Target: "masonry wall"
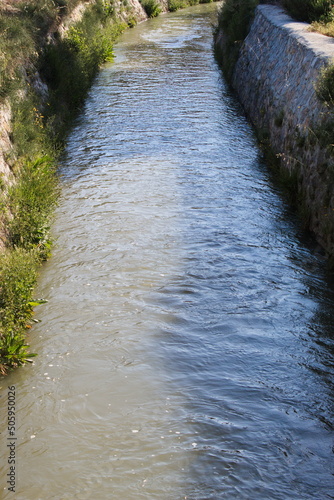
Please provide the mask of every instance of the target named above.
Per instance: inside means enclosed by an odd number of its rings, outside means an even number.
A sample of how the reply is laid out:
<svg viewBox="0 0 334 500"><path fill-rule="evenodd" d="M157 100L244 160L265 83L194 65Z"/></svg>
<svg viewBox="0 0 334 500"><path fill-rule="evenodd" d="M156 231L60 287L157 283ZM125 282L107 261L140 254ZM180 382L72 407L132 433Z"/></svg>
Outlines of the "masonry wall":
<svg viewBox="0 0 334 500"><path fill-rule="evenodd" d="M313 231L317 239L332 259L334 255L334 161L333 154L319 142L319 129L328 118L328 109L317 97L315 87L323 67L334 61L334 39L309 31L309 24L293 21L281 8L270 5L259 5L248 35L243 44L233 74L232 83L248 116L260 133L267 135L272 148L280 160L281 167L297 180L297 190L296 197L306 225Z"/></svg>

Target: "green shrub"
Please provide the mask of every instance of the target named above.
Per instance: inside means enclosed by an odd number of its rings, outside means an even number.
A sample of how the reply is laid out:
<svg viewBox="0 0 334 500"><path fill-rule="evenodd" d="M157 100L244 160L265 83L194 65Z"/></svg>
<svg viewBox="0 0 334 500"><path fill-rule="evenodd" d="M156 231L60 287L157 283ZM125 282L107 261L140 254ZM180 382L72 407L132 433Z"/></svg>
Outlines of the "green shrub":
<svg viewBox="0 0 334 500"><path fill-rule="evenodd" d="M316 92L319 99L324 102L327 106L332 107L334 106L334 64L331 64L322 70L318 81L316 85Z"/></svg>
<svg viewBox="0 0 334 500"><path fill-rule="evenodd" d="M200 3L209 3L214 0L168 0L168 11L173 12L183 8L196 5Z"/></svg>
<svg viewBox="0 0 334 500"><path fill-rule="evenodd" d="M227 37L232 42L242 42L248 33L250 23L254 15L255 8L259 4L258 0L226 0L222 5L218 15L218 22L219 26Z"/></svg>
<svg viewBox="0 0 334 500"><path fill-rule="evenodd" d="M112 60L113 54L113 44L118 35L127 27L127 23L113 23L112 11L112 3L100 1L86 12L81 22L69 29L64 38L56 43L48 45L42 58L40 70L51 91L50 106L46 113L47 119L56 114L58 121L69 122L74 113L83 103L88 91L97 72L102 63ZM60 130L60 135L64 135L64 130Z"/></svg>
<svg viewBox="0 0 334 500"><path fill-rule="evenodd" d="M170 12L174 12L186 6L186 2L182 0L168 0L168 9Z"/></svg>
<svg viewBox="0 0 334 500"><path fill-rule="evenodd" d="M27 354L27 346L25 342L25 335L27 324L33 313L33 308L35 304L31 299L32 291L36 282L37 272L37 267L39 263L38 253L35 251L29 251L22 249L15 249L14 251L8 252L8 251L1 255L0 266L0 373L5 374L7 367L14 368L22 364L34 354Z"/></svg>
<svg viewBox="0 0 334 500"><path fill-rule="evenodd" d="M129 18L127 23L129 28L132 28L136 26L137 22L135 18L133 17L131 17Z"/></svg>
<svg viewBox="0 0 334 500"><path fill-rule="evenodd" d="M8 205L12 216L8 223L8 238L11 245L18 248L20 247L27 250L38 248L41 257L47 258L50 245L48 237L49 225L49 219L56 202L58 193L57 180L53 161L49 157L45 156L33 161L29 161L21 168L18 181L9 191Z"/></svg>
<svg viewBox="0 0 334 500"><path fill-rule="evenodd" d="M332 14L333 9L331 0L283 0L283 4L291 16L298 20L307 22L311 23L311 22L320 20L324 21L330 18Z"/></svg>
<svg viewBox="0 0 334 500"><path fill-rule="evenodd" d="M156 1L157 0L141 0L142 7L143 7L148 17L151 18L157 17L160 14L162 10L160 6Z"/></svg>
<svg viewBox="0 0 334 500"><path fill-rule="evenodd" d="M232 78L233 70L238 58L241 45L249 30L249 27L254 15L255 9L259 2L258 0L226 0L219 11L218 16L218 25L215 32L215 38L220 30L224 33L223 43L218 46L215 44L215 54L217 59L221 65L226 78L229 82Z"/></svg>

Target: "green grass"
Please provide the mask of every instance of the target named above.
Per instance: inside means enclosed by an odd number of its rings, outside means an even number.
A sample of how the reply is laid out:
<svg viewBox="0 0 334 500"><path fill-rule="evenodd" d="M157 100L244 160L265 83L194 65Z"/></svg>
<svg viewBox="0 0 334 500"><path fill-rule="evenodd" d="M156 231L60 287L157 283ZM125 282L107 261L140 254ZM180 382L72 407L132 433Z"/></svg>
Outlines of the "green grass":
<svg viewBox="0 0 334 500"><path fill-rule="evenodd" d="M28 66L32 66L33 62L37 58L34 55L35 42L31 30L23 16L18 14L12 15L6 14L0 10L0 100L15 92L22 82L23 76L23 66L28 62Z"/></svg>
<svg viewBox="0 0 334 500"><path fill-rule="evenodd" d="M312 23L310 27L310 31L317 32L326 36L334 37L334 10L333 13L333 19L331 20L326 21L322 21L316 22L318 21L312 22Z"/></svg>
<svg viewBox="0 0 334 500"><path fill-rule="evenodd" d="M7 251L1 255L0 266L0 373L5 374L9 368L14 368L26 362L32 355L27 352L26 337L26 332L30 325L29 320L32 316L34 303L31 298L33 288L36 282L39 260L37 251L16 248L11 251Z"/></svg>
<svg viewBox="0 0 334 500"><path fill-rule="evenodd" d="M9 245L15 248L23 248L27 250L38 249L40 257L47 258L50 249L49 230L50 218L57 200L58 190L58 183L53 160L49 156L45 156L32 161L27 161L20 170L19 174L18 181L9 191L7 204L11 215L7 225L8 231L8 239Z"/></svg>

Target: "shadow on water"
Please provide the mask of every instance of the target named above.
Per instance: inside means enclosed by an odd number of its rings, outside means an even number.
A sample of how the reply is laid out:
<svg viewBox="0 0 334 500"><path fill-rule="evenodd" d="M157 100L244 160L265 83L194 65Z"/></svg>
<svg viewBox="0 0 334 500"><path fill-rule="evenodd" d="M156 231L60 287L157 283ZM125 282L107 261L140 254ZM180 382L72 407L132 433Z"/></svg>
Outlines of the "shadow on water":
<svg viewBox="0 0 334 500"><path fill-rule="evenodd" d="M333 429L333 288L324 288L321 263L301 247L300 256L309 258L292 265L301 285L298 294L291 294L289 284L275 281L276 294L281 295L282 304L275 303L276 312L272 313L272 303L261 318L258 287L255 296L257 306L235 303L233 308L227 307L224 298L213 298L212 289L224 296L224 285L219 284L220 279L209 285L211 300L204 304L202 295L207 293L207 284L200 291L197 282L202 279L192 267L184 275L166 286L161 292L165 298L158 305L167 311L176 311L161 330L156 348L161 362L169 374L169 382L184 402L181 416L191 435L188 445L194 447L191 474L185 488L187 498L201 499L218 498L255 498L258 493L263 499L314 498L330 498L333 491L331 438ZM269 297L264 303L273 302L275 298Z"/></svg>
<svg viewBox="0 0 334 500"><path fill-rule="evenodd" d="M332 440L327 438L333 435L333 335L334 328L333 305L334 294L333 276L325 272L325 261L305 245L305 236L298 226L296 218L274 192L270 201L280 207L279 220L272 221L274 231L263 238L258 238L251 243L241 227L238 243L233 235L233 260L228 259L227 231L217 229L205 238L203 228L190 241L183 275L177 277L160 291L156 299L163 310L174 311L158 337L159 360L170 375L171 383L186 402L183 412L184 425L192 429L194 460L191 465L191 480L184 489L188 498L199 500L222 498L255 499L334 498L332 481L333 459ZM201 245L205 239L213 250L206 249L205 270ZM267 175L262 166L254 168L254 176Z"/></svg>
<svg viewBox="0 0 334 500"><path fill-rule="evenodd" d="M254 139L233 95L227 90L223 97L239 135L227 138L229 153L229 166L214 165L208 172L184 165L187 181L184 194L184 271L161 288L154 298L164 320L156 347L160 366L164 366L171 384L184 403L180 418L186 428L191 429L188 446L193 447L190 478L185 487L186 498L200 500L223 498L283 500L294 498L334 498L332 479L333 465L333 341L334 321L333 312L334 286L333 275L326 271L326 264L316 245L299 225L299 221L273 180L269 169L258 153L242 162L244 143L254 149ZM231 177L233 195L229 196L223 179L226 169ZM192 173L197 178L191 183Z"/></svg>

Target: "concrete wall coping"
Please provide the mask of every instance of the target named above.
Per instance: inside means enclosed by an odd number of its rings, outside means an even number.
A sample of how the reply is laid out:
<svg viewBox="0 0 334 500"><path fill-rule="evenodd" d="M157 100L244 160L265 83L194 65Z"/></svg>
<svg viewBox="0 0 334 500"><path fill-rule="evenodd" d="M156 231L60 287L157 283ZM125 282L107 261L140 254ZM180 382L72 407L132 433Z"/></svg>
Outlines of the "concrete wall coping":
<svg viewBox="0 0 334 500"><path fill-rule="evenodd" d="M315 56L328 59L328 62L334 62L334 38L317 33L309 31L310 25L307 23L294 21L282 8L272 5L259 5L257 8L265 18L278 28L288 31L289 35L293 37L314 52Z"/></svg>

